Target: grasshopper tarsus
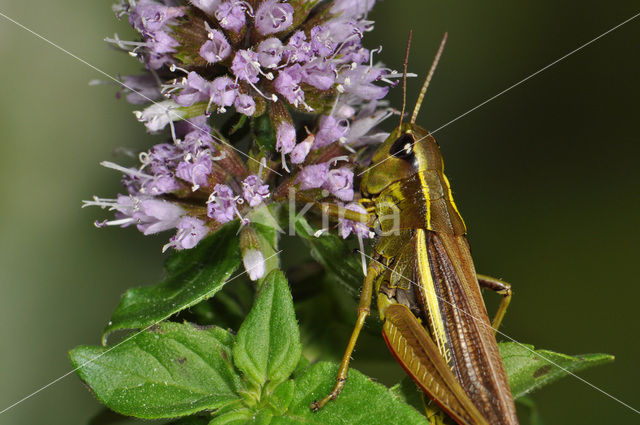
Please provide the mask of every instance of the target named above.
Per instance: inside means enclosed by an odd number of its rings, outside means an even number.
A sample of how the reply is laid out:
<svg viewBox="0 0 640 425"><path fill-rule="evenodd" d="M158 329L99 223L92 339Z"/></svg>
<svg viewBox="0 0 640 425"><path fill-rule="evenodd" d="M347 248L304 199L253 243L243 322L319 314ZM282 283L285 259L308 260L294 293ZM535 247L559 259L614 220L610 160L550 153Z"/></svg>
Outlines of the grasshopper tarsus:
<svg viewBox="0 0 640 425"><path fill-rule="evenodd" d="M321 409L330 401L335 400L341 391L341 387L337 392L335 388L331 394L318 401L318 399L311 403L310 407L313 412L317 412Z"/></svg>

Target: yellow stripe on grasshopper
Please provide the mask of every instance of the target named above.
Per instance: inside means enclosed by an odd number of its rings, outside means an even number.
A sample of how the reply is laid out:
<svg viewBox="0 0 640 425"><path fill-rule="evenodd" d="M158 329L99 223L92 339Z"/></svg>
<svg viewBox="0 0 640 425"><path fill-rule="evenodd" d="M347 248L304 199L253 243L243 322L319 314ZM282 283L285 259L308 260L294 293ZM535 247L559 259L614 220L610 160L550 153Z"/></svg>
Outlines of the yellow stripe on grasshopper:
<svg viewBox="0 0 640 425"><path fill-rule="evenodd" d="M429 186L425 178L425 173L419 173L420 182L421 184L421 188L425 202L426 211L425 218L425 229L432 229L431 222L431 212L430 191Z"/></svg>
<svg viewBox="0 0 640 425"><path fill-rule="evenodd" d="M449 200L451 204L459 218L464 228L464 233L466 233L466 225L462 217L454 200L452 195L451 186L447 177L443 172L442 176L444 179L446 186Z"/></svg>
<svg viewBox="0 0 640 425"><path fill-rule="evenodd" d="M425 233L424 229L417 229L416 237L417 261L420 277L419 281L425 300L428 311L435 342L441 354L448 364L451 359L450 353L447 347L447 339L444 322L441 315L440 305L440 301L435 291L435 286L430 268Z"/></svg>

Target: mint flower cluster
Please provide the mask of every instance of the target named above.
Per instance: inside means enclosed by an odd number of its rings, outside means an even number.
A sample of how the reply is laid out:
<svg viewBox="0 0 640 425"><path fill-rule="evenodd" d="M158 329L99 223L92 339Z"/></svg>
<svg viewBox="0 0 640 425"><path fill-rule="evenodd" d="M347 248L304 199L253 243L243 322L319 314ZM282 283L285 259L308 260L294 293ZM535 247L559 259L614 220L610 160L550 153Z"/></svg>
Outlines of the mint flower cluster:
<svg viewBox="0 0 640 425"><path fill-rule="evenodd" d="M108 161L101 164L121 172L126 193L114 199L95 198L84 203L116 211L114 219L95 222L99 227L115 225L124 227L134 225L145 235L173 229L177 231L164 248L189 249L224 223L238 218L246 226L251 209L273 201L291 188L312 193L315 199L329 200L361 213L354 190L354 168L368 145L381 142L389 135L376 127L394 111L382 100L401 75L373 61L380 49L370 50L362 46L363 35L374 27L367 16L375 0L251 0L204 0L178 1L131 0L118 2L113 8L119 18L126 19L139 35L138 40L124 41L117 35L106 40L140 60L146 70L143 74L121 77L126 101L143 107L134 114L150 133L164 134L164 140L139 155L139 165L129 168ZM352 232L368 238L367 227L341 219L338 230L345 239ZM248 144L232 140L231 133L248 126ZM233 130L223 130L223 121L236 123Z"/></svg>

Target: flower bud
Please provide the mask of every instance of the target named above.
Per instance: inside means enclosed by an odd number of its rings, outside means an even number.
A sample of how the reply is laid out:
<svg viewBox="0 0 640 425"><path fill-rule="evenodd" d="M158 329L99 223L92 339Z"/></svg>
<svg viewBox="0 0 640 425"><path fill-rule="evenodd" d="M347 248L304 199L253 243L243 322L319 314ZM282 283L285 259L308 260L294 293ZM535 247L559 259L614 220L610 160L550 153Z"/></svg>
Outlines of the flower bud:
<svg viewBox="0 0 640 425"><path fill-rule="evenodd" d="M253 282L263 277L265 273L265 262L264 257L260 249L260 243L254 229L249 226L242 227L240 234L240 247L242 254L243 263L246 271L249 277Z"/></svg>
<svg viewBox="0 0 640 425"><path fill-rule="evenodd" d="M284 155L289 153L294 149L296 142L296 133L290 113L282 103L277 102L270 105L269 112L272 126L276 131L276 150Z"/></svg>

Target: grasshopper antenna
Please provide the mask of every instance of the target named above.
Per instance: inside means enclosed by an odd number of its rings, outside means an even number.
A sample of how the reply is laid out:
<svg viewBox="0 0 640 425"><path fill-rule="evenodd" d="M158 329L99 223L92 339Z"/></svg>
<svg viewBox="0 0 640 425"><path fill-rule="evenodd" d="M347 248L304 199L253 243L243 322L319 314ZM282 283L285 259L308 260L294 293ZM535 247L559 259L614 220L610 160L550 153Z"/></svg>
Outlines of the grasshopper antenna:
<svg viewBox="0 0 640 425"><path fill-rule="evenodd" d="M401 127L403 122L403 118L405 113L406 97L407 93L407 71L409 56L410 48L412 37L412 31L410 29L406 48L406 52L403 67L403 95L402 108L400 116L400 120L399 127Z"/></svg>
<svg viewBox="0 0 640 425"><path fill-rule="evenodd" d="M411 119L411 123L414 124L416 120L422 103L428 87L439 61L445 45L448 35L449 34L445 32L441 42L439 48L433 61L431 67L420 92L419 96L413 111ZM404 110L404 104L403 106L403 112Z"/></svg>

